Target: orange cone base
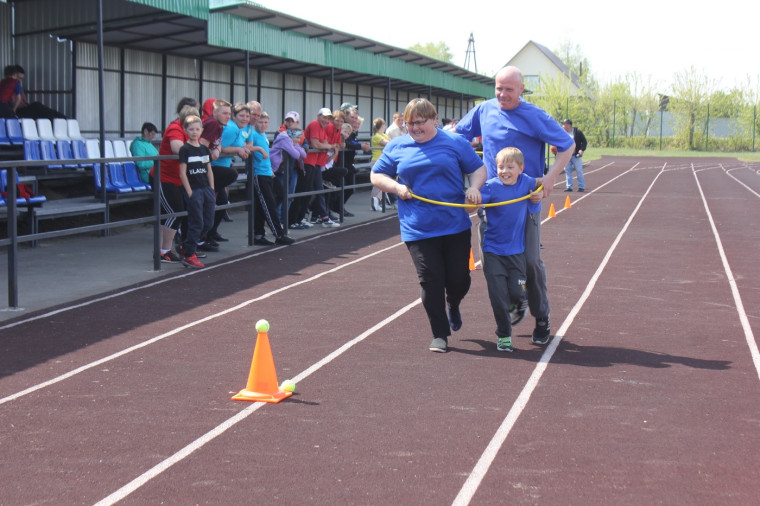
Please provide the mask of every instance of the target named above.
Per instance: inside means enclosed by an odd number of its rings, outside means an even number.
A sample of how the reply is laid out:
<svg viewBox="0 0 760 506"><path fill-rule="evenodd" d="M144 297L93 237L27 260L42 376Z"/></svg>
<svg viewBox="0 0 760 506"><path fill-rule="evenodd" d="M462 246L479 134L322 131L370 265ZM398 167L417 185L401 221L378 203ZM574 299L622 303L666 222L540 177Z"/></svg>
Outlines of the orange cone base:
<svg viewBox="0 0 760 506"><path fill-rule="evenodd" d="M244 389L230 399L240 401L259 402L278 403L284 399L291 396L294 392L284 392L278 391L274 393L262 393L250 391L246 389Z"/></svg>

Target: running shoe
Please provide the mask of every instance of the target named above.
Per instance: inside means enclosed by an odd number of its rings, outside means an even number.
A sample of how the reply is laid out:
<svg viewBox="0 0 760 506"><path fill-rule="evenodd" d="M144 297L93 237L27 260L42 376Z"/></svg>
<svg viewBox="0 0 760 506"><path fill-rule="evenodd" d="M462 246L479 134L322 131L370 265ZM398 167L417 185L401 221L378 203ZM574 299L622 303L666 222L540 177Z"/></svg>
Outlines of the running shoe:
<svg viewBox="0 0 760 506"><path fill-rule="evenodd" d="M440 353L447 353L447 337L435 337L432 341L429 347L429 351Z"/></svg>
<svg viewBox="0 0 760 506"><path fill-rule="evenodd" d="M176 263L181 261L181 258L172 250L170 250L160 255L160 259L162 263Z"/></svg>
<svg viewBox="0 0 760 506"><path fill-rule="evenodd" d="M198 269L205 268L205 265L199 261L195 254L182 259L182 264L187 267L194 268Z"/></svg>
<svg viewBox="0 0 760 506"><path fill-rule="evenodd" d="M545 345L549 342L551 338L550 331L550 325L548 319L536 319L536 326L532 334L532 343L539 345Z"/></svg>
<svg viewBox="0 0 760 506"><path fill-rule="evenodd" d="M497 337L497 350L507 352L513 352L514 350L511 340L511 335L506 337Z"/></svg>

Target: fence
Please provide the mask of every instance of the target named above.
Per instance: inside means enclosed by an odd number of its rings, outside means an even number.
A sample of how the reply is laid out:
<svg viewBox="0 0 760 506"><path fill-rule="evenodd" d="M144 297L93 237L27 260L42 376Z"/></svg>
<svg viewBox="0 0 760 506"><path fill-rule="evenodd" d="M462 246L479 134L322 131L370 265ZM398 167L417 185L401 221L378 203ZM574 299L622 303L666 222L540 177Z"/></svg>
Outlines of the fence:
<svg viewBox="0 0 760 506"><path fill-rule="evenodd" d="M17 188L15 184L19 169L41 166L39 161L0 161L0 170L7 170L7 194L6 203L7 237L0 240L0 247L7 247L8 303L10 308L19 308L19 295L18 272L19 246L28 243L32 246L42 240L100 231L107 237L109 230L148 223L153 223L153 269L158 272L161 268L160 251L161 238L160 225L165 218L187 216L186 212L160 214L160 185L154 185L150 191L141 193L139 198L152 200L152 215L112 222L110 218L110 207L116 203L123 203L126 199L118 199L102 191L86 202L81 199L63 199L65 206L58 206L53 212L60 216L72 216L95 212L103 214L103 223L69 228L40 233L32 224L46 204L60 201L55 200L39 205L17 205ZM244 163L246 196L243 200L216 207L220 210L243 207L247 208L248 245L252 247L254 238L253 228L255 207L253 203L255 183L251 156ZM64 164L86 164L95 166L99 164L101 188L105 188L105 164L132 161L157 161L177 158L172 156L97 158L59 160ZM369 187L371 183L354 184L320 190L287 194L285 198L286 206L292 198L340 192L340 207L341 222L343 217L343 191ZM25 217L29 226L30 233L19 235L18 224L20 217ZM155 163L154 180L160 181L160 163ZM283 226L287 230L287 211L283 217ZM285 177L289 178L289 171L285 171ZM128 197L126 201L136 200Z"/></svg>
<svg viewBox="0 0 760 506"><path fill-rule="evenodd" d="M747 104L728 108L709 103L695 104L669 99L634 105L628 100L591 101L585 98L569 97L553 101L543 96L528 97L530 101L543 108L558 120L572 118L574 126L581 128L589 141L589 146L623 148L734 152L756 152L760 122L758 115L758 105Z"/></svg>

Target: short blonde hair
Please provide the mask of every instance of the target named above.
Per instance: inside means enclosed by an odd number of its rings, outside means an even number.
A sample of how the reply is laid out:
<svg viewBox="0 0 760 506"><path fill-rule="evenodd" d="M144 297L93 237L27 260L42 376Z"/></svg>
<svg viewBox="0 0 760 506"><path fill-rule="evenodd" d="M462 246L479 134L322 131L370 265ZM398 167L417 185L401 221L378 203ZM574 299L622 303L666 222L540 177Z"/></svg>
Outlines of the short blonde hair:
<svg viewBox="0 0 760 506"><path fill-rule="evenodd" d="M198 115L194 114L190 114L184 118L184 120L183 125L186 130L191 124L196 123L198 123L202 125L202 121L201 119Z"/></svg>
<svg viewBox="0 0 760 506"><path fill-rule="evenodd" d="M496 161L497 165L501 165L506 163L512 161L516 163L522 168L524 168L524 155L518 148L514 147L506 147L499 151L496 157Z"/></svg>

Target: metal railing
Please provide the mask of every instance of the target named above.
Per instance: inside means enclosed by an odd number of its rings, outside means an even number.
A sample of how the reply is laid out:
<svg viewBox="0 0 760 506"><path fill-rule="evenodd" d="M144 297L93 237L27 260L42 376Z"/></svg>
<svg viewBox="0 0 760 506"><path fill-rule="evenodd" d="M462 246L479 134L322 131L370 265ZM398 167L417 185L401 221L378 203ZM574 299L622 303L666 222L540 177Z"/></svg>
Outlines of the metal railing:
<svg viewBox="0 0 760 506"><path fill-rule="evenodd" d="M161 236L161 223L166 219L172 217L182 217L187 215L186 211L167 214L161 214L160 203L160 184L154 184L150 193L153 204L152 215L112 222L109 213L111 203L119 200L105 191L106 173L105 164L110 163L145 161L156 161L176 159L176 156L155 156L150 157L95 158L54 160L54 164L94 166L92 170L100 170L101 189L95 193L95 197L105 204L103 223L69 228L45 232L34 232L27 234L19 235L18 231L19 207L23 209L27 220L33 220L36 209L32 206L18 206L16 201L17 195L16 183L18 170L30 167L38 168L45 165L45 162L20 160L0 161L0 169L7 169L7 193L6 204L7 238L0 239L0 247L6 247L8 254L7 262L8 284L8 307L19 308L18 295L19 291L18 274L19 246L26 243L34 244L41 240L101 231L107 236L109 230L153 222L153 269L158 272L161 268L160 254ZM248 231L248 245L252 247L254 236L254 195L255 181L253 167L253 157L249 157L244 164L232 165L237 168L244 167L246 178L246 198L241 201L233 202L217 206L218 210L243 207L247 207ZM282 225L286 231L288 227L287 214L291 199L335 192L340 192L340 220L343 221L344 190L371 187L371 182L348 185L342 184L338 187L288 194L284 196L286 204ZM160 181L160 163L154 163L154 181ZM48 175L59 171L63 175L72 173L63 169L49 169ZM290 187L288 183L289 171L285 170L286 189ZM88 174L88 170L80 171L84 175ZM283 159L290 156L283 153ZM308 150L317 152L326 150Z"/></svg>

